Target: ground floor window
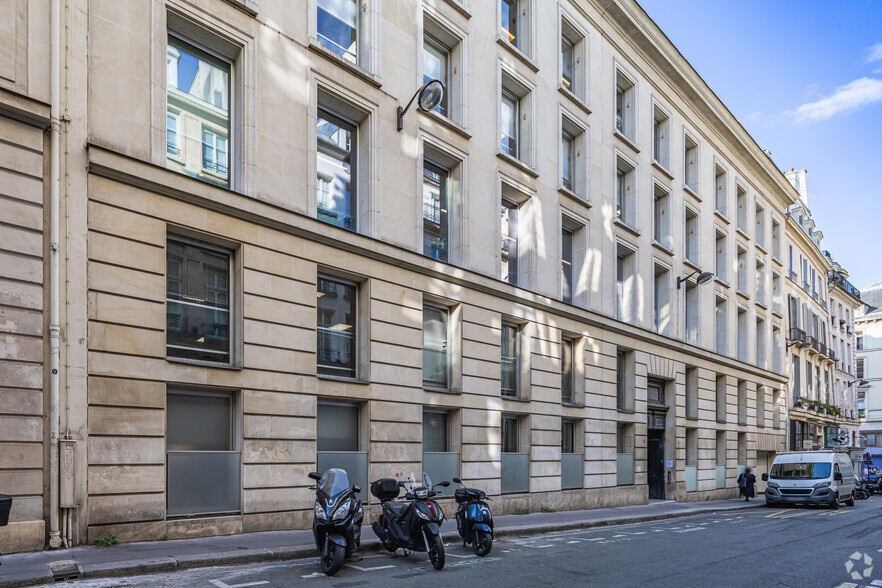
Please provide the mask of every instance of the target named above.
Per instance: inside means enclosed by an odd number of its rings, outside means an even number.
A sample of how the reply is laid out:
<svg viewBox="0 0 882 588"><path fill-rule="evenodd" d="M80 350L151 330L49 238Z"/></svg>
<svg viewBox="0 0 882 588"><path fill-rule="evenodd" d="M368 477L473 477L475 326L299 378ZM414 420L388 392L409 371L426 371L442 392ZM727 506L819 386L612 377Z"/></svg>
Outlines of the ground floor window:
<svg viewBox="0 0 882 588"><path fill-rule="evenodd" d="M198 390L173 390L167 394L167 512L169 516L228 513L240 511L240 454L238 443L236 399L234 393Z"/></svg>
<svg viewBox="0 0 882 588"><path fill-rule="evenodd" d="M361 412L359 404L350 402L322 401L317 403L316 433L317 471L321 473L332 468L340 468L347 472L350 483L361 488L359 495L362 499L366 498L368 487L368 452L362 451Z"/></svg>

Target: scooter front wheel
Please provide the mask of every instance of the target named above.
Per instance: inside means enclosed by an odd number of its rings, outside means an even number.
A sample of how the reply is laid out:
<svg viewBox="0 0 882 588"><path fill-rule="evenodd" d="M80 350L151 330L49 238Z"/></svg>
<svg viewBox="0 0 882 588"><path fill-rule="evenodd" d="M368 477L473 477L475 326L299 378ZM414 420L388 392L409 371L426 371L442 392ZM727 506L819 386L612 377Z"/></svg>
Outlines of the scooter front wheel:
<svg viewBox="0 0 882 588"><path fill-rule="evenodd" d="M440 535L434 535L429 542L429 554L432 565L436 570L440 570L444 567L445 559L444 545Z"/></svg>
<svg viewBox="0 0 882 588"><path fill-rule="evenodd" d="M336 544L332 543L328 547L328 551L327 555L322 554L321 561L321 568L324 573L330 576L332 576L340 570L344 562L345 550Z"/></svg>
<svg viewBox="0 0 882 588"><path fill-rule="evenodd" d="M493 539L491 534L485 531L477 530L473 541L473 549L476 555L483 557L490 553Z"/></svg>

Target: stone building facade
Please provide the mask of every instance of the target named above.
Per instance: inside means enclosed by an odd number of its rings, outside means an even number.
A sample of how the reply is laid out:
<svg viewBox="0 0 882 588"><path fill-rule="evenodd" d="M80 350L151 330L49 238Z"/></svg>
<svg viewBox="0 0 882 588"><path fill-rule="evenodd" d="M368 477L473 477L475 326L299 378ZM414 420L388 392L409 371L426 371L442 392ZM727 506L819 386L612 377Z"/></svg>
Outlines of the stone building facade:
<svg viewBox="0 0 882 588"><path fill-rule="evenodd" d="M861 290L861 296L864 306L859 310L854 325L856 338L855 351L855 377L861 412L860 431L865 440L867 447L877 448L882 447L882 281L876 281Z"/></svg>
<svg viewBox="0 0 882 588"><path fill-rule="evenodd" d="M425 469L435 478L457 475L497 498L495 512L640 504L652 497L689 501L735 496L737 473L785 447L784 229L799 195L636 2L501 1L272 2L268 0L62 1L57 39L44 30L50 2L0 2L18 24L14 37L15 80L0 76L1 149L17 158L1 184L4 231L18 231L0 245L5 340L0 391L0 491L13 488L13 525L0 530L0 552L39 548L49 535L74 544L112 533L123 542L308 527L313 513L308 471L342 464L365 490L369 480ZM47 225L48 70L42 69L53 42L64 47L59 70L60 240L55 250L43 234ZM49 394L46 295L49 251L61 251L58 403ZM399 132L396 112L430 76L441 79L448 92L438 111L409 110Z"/></svg>

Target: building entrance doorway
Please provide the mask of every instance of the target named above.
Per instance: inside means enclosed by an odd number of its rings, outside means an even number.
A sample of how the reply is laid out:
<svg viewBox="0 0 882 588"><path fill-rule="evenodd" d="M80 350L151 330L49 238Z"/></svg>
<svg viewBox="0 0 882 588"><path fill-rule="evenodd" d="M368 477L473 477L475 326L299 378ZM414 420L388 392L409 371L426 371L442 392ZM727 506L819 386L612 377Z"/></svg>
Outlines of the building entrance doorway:
<svg viewBox="0 0 882 588"><path fill-rule="evenodd" d="M650 499L665 499L665 462L665 445L664 430L650 430L648 433L648 449L647 453L648 467L648 494Z"/></svg>
<svg viewBox="0 0 882 588"><path fill-rule="evenodd" d="M648 417L647 455L648 495L649 499L665 499L665 430L666 418L668 409L665 402L665 381L649 379L647 383Z"/></svg>

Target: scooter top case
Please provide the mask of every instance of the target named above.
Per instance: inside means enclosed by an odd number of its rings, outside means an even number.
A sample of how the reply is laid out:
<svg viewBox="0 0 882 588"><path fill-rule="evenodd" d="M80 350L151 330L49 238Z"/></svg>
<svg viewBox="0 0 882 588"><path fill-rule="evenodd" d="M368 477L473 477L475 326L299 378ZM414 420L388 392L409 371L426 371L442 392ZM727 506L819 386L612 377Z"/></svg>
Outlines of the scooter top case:
<svg viewBox="0 0 882 588"><path fill-rule="evenodd" d="M386 501L394 499L398 497L400 493L400 487L397 479L391 478L382 478L371 483L370 489L370 493L382 501Z"/></svg>

